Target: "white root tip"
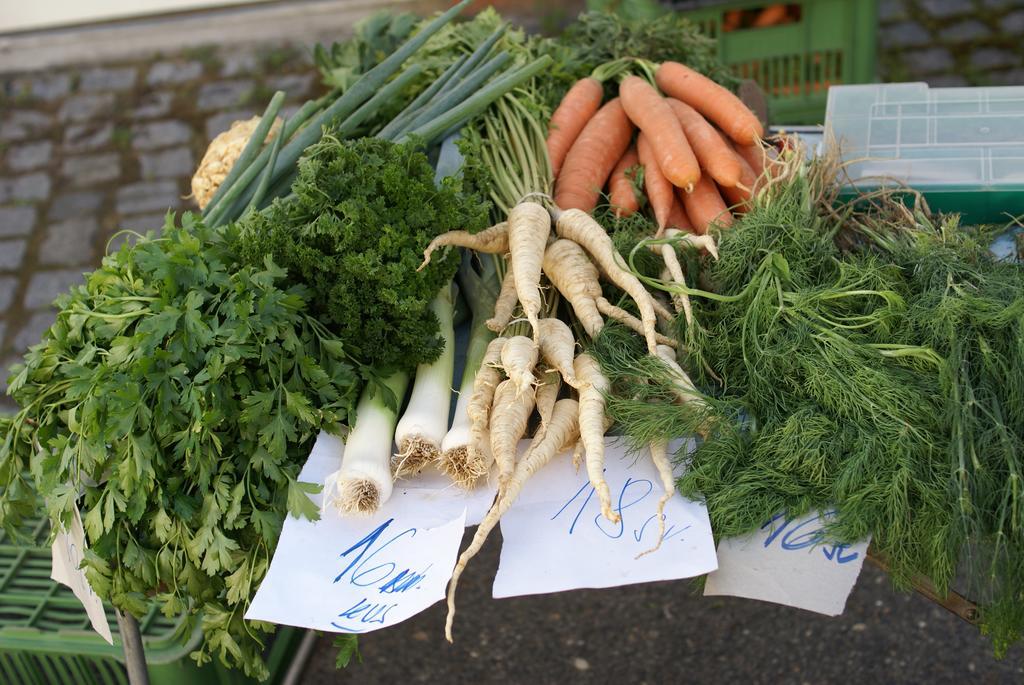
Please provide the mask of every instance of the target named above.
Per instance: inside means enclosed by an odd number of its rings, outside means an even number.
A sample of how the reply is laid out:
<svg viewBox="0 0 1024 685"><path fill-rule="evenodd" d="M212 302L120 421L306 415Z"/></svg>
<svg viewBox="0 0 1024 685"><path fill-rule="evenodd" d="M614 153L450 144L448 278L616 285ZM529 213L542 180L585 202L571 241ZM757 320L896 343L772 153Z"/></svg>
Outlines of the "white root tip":
<svg viewBox="0 0 1024 685"><path fill-rule="evenodd" d="M399 452L392 457L392 471L395 478L399 478L417 474L426 466L437 461L440 457L440 450L437 444L418 436L403 439Z"/></svg>
<svg viewBox="0 0 1024 685"><path fill-rule="evenodd" d="M657 551L662 545L665 533L665 522L664 509L666 504L673 495L675 491L666 491L659 500L657 515L659 523L659 532L656 544L651 548L639 554L635 557L637 559Z"/></svg>
<svg viewBox="0 0 1024 685"><path fill-rule="evenodd" d="M339 491L333 501L339 510L347 514L370 515L376 512L380 505L381 495L379 487L372 479L364 478L351 478L339 481L337 485Z"/></svg>
<svg viewBox="0 0 1024 685"><path fill-rule="evenodd" d="M616 524L620 522L620 515L612 509L611 502L610 491L606 482L603 480L595 485L601 505L602 515L609 521Z"/></svg>
<svg viewBox="0 0 1024 685"><path fill-rule="evenodd" d="M441 456L438 466L442 472L449 476L459 487L468 490L473 489L479 479L487 473L487 468L481 455L467 446L460 446L445 451Z"/></svg>
<svg viewBox="0 0 1024 685"><path fill-rule="evenodd" d="M584 456L584 448L582 440L578 440L575 446L572 458L572 463L577 473L578 473L583 462Z"/></svg>

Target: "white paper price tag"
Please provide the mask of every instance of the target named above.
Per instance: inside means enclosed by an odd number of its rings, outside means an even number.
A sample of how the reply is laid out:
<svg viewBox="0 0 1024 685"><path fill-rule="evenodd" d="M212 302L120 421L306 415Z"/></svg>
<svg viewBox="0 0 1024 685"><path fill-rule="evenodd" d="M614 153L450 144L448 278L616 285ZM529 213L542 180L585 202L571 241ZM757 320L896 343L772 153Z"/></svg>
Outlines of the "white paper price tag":
<svg viewBox="0 0 1024 685"><path fill-rule="evenodd" d="M79 568L86 548L84 531L79 511L76 506L70 525L67 530L58 530L52 546L52 562L51 579L70 588L74 594L83 604L94 630L110 644L113 644L110 628L102 602L89 585L83 570Z"/></svg>
<svg viewBox="0 0 1024 685"><path fill-rule="evenodd" d="M705 505L674 495L664 508L666 530L662 545L656 552L637 558L639 554L655 546L658 536L657 504L664 491L648 452L628 455L623 445L609 440L606 444L606 479L610 487L613 507L622 520L614 524L602 517L598 500L583 468L576 472L569 453L560 455L527 481L518 500L500 521L504 541L492 596L506 597L584 588L601 588L644 582L692 577L717 568L713 539Z"/></svg>
<svg viewBox="0 0 1024 685"><path fill-rule="evenodd" d="M722 540L718 548L719 569L708 576L704 595L728 595L762 600L796 607L832 616L841 614L862 567L867 551L869 540L850 545L828 543L823 532L824 522L835 513L827 510L823 515L815 511L795 519L779 514L763 525L759 531L745 537Z"/></svg>
<svg viewBox="0 0 1024 685"><path fill-rule="evenodd" d="M468 495L440 481L424 478L397 483L391 498L371 518L344 516L329 509L318 522L287 518L271 565L245 618L336 632L361 633L387 627L413 616L443 598L463 536L468 507L480 515L488 496L486 489ZM340 467L341 441L326 434L320 436L299 479L322 484L326 476Z"/></svg>

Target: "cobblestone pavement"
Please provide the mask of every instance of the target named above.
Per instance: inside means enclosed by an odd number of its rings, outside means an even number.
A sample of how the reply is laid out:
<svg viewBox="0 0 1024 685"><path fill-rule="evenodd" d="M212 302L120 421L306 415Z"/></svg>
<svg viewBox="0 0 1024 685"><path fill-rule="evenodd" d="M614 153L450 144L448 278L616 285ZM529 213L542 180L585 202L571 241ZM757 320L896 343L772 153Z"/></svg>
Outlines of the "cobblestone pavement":
<svg viewBox="0 0 1024 685"><path fill-rule="evenodd" d="M219 50L211 47L126 62L0 77L0 367L6 368L53 323L52 301L98 264L112 236L122 228L142 232L161 228L165 211L195 208L188 196L189 179L210 138L227 128L232 121L260 113L274 90L286 91L288 98L284 113L289 115L299 103L322 92L306 46L285 43ZM0 402L0 410L13 408L6 396ZM6 389L6 371L0 384Z"/></svg>
<svg viewBox="0 0 1024 685"><path fill-rule="evenodd" d="M1020 0L879 0L879 73L884 81L926 81L933 86L1023 85L1024 80L1024 3Z"/></svg>

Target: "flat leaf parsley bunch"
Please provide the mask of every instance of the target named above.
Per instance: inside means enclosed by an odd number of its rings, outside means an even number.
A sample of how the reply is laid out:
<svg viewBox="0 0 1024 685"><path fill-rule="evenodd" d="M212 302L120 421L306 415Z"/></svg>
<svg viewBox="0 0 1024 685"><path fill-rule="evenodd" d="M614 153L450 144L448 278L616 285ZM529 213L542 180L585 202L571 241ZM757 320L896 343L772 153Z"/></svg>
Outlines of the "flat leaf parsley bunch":
<svg viewBox="0 0 1024 685"><path fill-rule="evenodd" d="M226 663L265 677L260 632L274 629L268 624L242 622L245 610L267 569L286 513L315 519L319 513L307 495L318 487L296 481L313 439L321 428L338 430L349 419L362 384L341 342L306 312L311 293L301 286L282 287L286 273L268 258L261 267L239 266L219 231L206 228L195 215L185 214L178 228L170 215L159 238L147 237L108 256L87 281L59 299L57 321L14 371L9 389L22 411L0 424L0 521L10 530L35 509L36 491L45 498L51 519L68 520L78 500L90 546L85 570L95 592L116 606L141 616L154 599L168 616L184 613L202 621L206 640L193 657L205 663L216 651Z"/></svg>

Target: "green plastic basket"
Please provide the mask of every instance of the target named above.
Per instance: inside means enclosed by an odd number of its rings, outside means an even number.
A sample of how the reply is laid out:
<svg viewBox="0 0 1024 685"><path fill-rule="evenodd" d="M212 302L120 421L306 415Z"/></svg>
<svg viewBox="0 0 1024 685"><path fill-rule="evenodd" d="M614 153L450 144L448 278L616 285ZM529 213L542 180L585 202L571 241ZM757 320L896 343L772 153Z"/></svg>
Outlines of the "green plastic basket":
<svg viewBox="0 0 1024 685"><path fill-rule="evenodd" d="M717 39L719 58L739 77L756 81L768 96L769 118L772 124L814 124L823 123L829 85L875 82L877 14L877 0L794 0L784 3L774 3L763 0L742 0L699 7L693 2L675 2L671 6L698 25L704 33ZM770 5L785 4L790 19L788 23L762 27L750 27L751 19ZM732 27L738 16L743 17L738 26Z"/></svg>
<svg viewBox="0 0 1024 685"><path fill-rule="evenodd" d="M114 611L108 606L108 620L115 639L111 646L93 631L85 610L70 589L51 580L51 551L48 543L49 525L46 519L29 521L22 529L35 542L28 544L14 544L0 529L0 683L7 685L128 685ZM188 656L203 638L199 626L189 635L184 636L184 618L167 619L154 608L139 621L151 685L231 685L256 682L240 672L227 670L217 661L200 667ZM266 657L271 675L269 683L280 681L290 661L303 631L280 626Z"/></svg>

